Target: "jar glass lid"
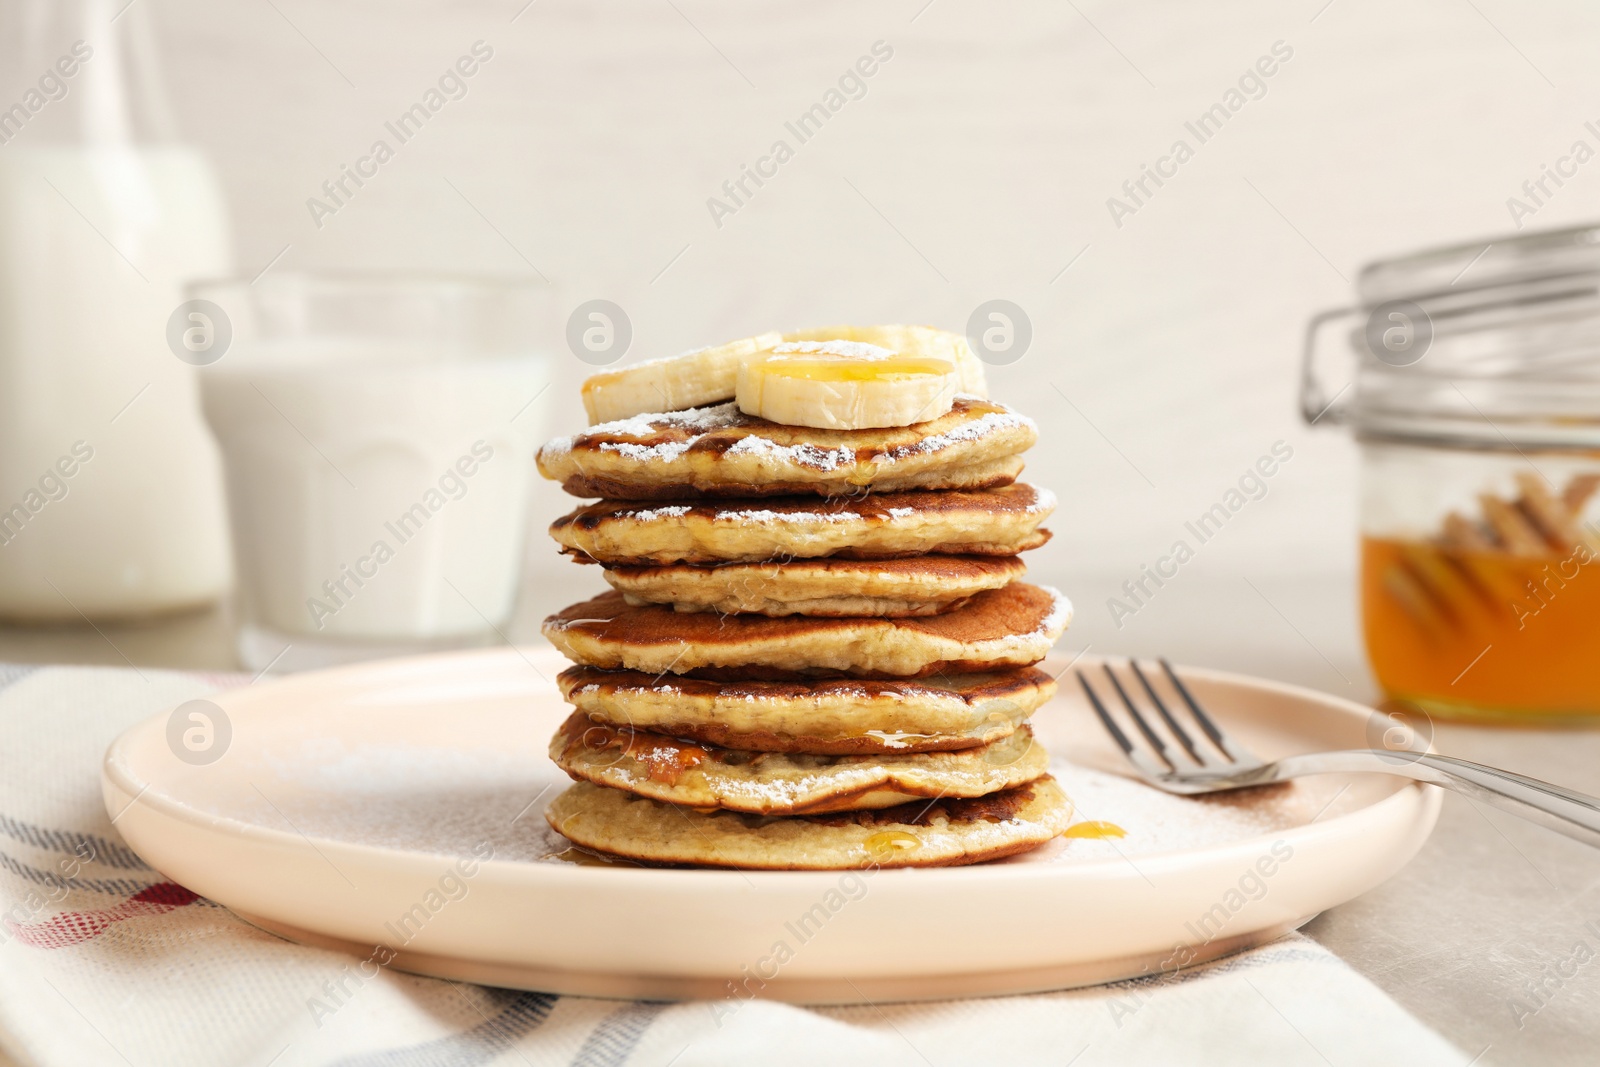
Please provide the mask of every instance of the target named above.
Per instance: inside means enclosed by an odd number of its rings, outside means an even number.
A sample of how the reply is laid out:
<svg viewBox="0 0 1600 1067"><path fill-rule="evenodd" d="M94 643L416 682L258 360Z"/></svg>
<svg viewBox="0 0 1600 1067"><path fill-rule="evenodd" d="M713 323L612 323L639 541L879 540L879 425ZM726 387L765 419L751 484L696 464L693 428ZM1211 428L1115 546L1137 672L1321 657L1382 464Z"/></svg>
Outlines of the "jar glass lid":
<svg viewBox="0 0 1600 1067"><path fill-rule="evenodd" d="M1600 225L1522 234L1431 249L1372 262L1362 269L1355 285L1362 304L1375 305L1389 300L1416 299L1562 275L1578 275L1600 272Z"/></svg>
<svg viewBox="0 0 1600 1067"><path fill-rule="evenodd" d="M1374 262L1362 270L1356 287L1360 305L1315 316L1308 332L1301 405L1308 420L1349 421L1361 435L1451 440L1486 447L1600 447L1600 226L1530 233L1427 250ZM1344 324L1343 387L1318 350L1325 326Z"/></svg>

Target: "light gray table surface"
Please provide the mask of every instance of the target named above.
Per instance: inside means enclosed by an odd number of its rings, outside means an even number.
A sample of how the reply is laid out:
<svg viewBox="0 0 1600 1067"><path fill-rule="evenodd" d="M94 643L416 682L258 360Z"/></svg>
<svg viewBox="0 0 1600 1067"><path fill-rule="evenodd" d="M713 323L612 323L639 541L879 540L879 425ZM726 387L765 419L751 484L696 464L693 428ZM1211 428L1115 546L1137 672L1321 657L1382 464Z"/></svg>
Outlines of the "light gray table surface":
<svg viewBox="0 0 1600 1067"><path fill-rule="evenodd" d="M1593 1064L1600 1023L1600 852L1459 797L1447 794L1438 828L1416 859L1386 885L1314 919L1305 929L1463 1050L1463 1064ZM1159 611L1145 612L1121 631L1112 630L1099 606L1119 581L1111 576L1045 576L1074 594L1080 614L1063 647L1118 654L1166 655L1179 662L1247 672L1370 702L1376 693L1361 656L1356 610L1348 579L1337 574L1273 578L1188 574L1163 594ZM44 628L0 626L0 661L237 670L228 610L219 609L151 622ZM1600 793L1600 731L1484 728L1438 723L1434 743L1443 752L1490 763L1591 793ZM598 574L587 567L531 581L509 635L517 642L537 642L537 619L560 606L598 591ZM1581 940L1590 949L1576 974L1556 982L1550 979ZM1518 1018L1518 1002L1534 1013Z"/></svg>

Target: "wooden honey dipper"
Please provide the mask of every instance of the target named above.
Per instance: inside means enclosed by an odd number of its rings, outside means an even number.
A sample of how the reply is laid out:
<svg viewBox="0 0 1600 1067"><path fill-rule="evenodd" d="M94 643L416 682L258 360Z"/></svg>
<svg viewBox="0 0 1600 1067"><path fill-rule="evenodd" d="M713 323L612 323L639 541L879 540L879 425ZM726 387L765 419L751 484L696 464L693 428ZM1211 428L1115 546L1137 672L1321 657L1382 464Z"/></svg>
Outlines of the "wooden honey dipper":
<svg viewBox="0 0 1600 1067"><path fill-rule="evenodd" d="M1442 638L1452 631L1500 626L1516 618L1515 604L1526 600L1536 569L1506 567L1511 560L1543 565L1571 557L1582 546L1600 552L1600 536L1585 530L1578 520L1584 507L1600 487L1600 474L1575 474L1558 496L1541 476L1524 470L1515 476L1520 495L1509 501L1490 493L1478 494L1482 518L1474 520L1454 510L1445 517L1439 533L1429 540L1404 545L1400 560L1384 571L1383 587L1427 635Z"/></svg>

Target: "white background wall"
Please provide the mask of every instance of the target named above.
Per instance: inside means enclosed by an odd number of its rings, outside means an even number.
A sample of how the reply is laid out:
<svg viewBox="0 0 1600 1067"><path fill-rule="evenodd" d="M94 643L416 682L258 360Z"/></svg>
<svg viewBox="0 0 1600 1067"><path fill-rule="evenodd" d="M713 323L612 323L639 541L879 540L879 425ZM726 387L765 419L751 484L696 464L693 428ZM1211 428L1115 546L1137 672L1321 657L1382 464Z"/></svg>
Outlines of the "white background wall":
<svg viewBox="0 0 1600 1067"><path fill-rule="evenodd" d="M1083 639L1140 646L1163 610L1205 624L1205 591L1247 577L1285 591L1274 604L1295 619L1294 580L1348 581L1355 559L1356 451L1339 432L1306 431L1295 412L1296 359L1305 318L1346 300L1359 265L1375 256L1509 230L1506 200L1600 117L1600 11L1583 4L1467 0L1151 3L767 2L640 0L594 5L557 0L446 3L270 0L146 0L163 31L182 122L217 160L236 212L240 271L253 274L288 245L279 267L411 267L547 275L561 284L563 309L595 296L622 304L636 328L632 360L771 329L836 321L918 321L959 329L979 301L1004 296L1028 310L1036 337L1025 359L992 373L993 393L1036 416L1044 432L1027 474L1063 497L1054 540L1031 564L1076 597ZM1174 591L1116 634L1104 601L1280 438L1296 449L1265 500L1251 505L1186 568ZM350 204L318 230L304 202L480 38L495 57ZM893 60L745 207L716 227L705 203L879 39L894 47ZM1294 57L1137 215L1114 226L1105 202L1280 40ZM1567 224L1596 215L1597 161L1538 213L1536 226ZM576 384L588 368L564 353L552 398L552 429L577 427ZM1353 642L1353 615L1298 623ZM533 558L553 576L565 565L539 549ZM566 505L553 490L538 505L547 516Z"/></svg>

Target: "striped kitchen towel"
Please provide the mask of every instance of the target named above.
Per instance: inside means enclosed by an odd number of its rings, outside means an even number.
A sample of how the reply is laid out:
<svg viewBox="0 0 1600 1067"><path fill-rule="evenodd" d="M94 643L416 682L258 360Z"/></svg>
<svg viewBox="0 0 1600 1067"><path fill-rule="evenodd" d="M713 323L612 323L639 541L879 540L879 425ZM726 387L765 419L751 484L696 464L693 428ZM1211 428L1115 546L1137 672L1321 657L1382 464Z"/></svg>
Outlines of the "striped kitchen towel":
<svg viewBox="0 0 1600 1067"><path fill-rule="evenodd" d="M813 1009L743 1000L684 1003L620 1002L491 989L383 970L351 988L349 958L268 935L152 870L122 842L100 802L99 763L108 744L132 723L241 680L237 676L77 667L0 667L0 1060L43 1067L179 1067L222 1064L423 1067L492 1064L652 1065L861 1063L882 1067L983 1063L1122 1064L1211 1063L1460 1065L1468 1059L1329 952L1299 935L1191 972L1084 990L994 999Z"/></svg>

